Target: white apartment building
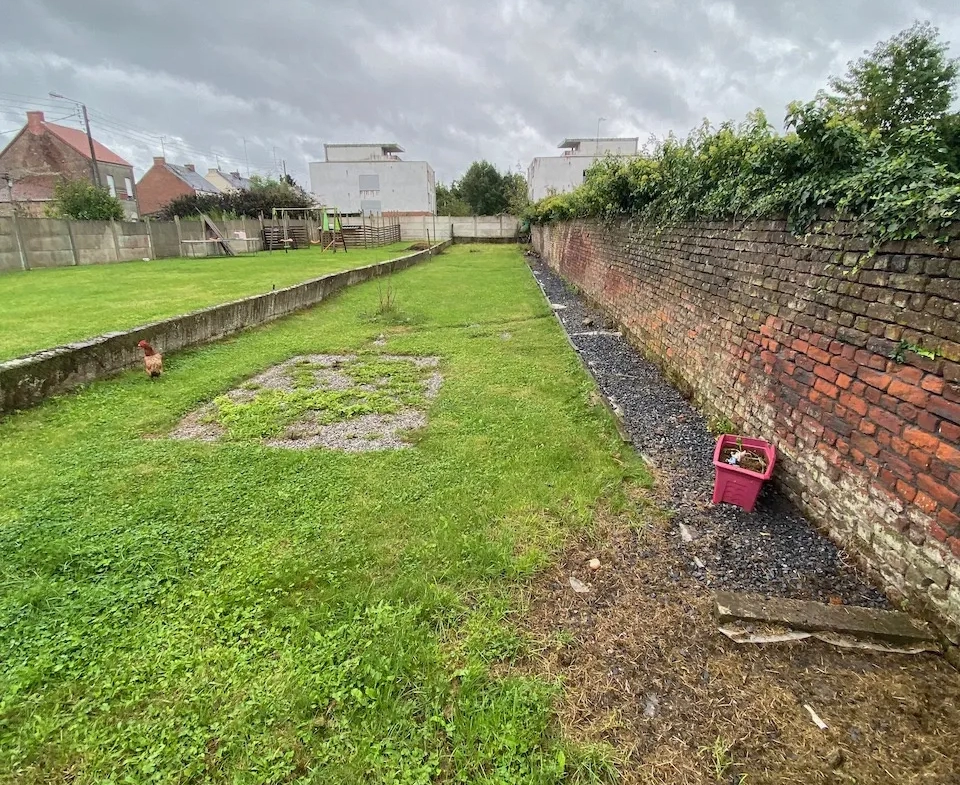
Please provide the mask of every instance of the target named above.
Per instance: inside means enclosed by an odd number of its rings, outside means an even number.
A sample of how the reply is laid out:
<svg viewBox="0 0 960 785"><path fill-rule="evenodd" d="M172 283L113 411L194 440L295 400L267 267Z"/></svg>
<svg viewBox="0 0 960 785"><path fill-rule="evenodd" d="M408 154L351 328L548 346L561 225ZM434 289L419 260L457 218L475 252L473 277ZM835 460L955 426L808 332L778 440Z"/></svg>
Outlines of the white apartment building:
<svg viewBox="0 0 960 785"><path fill-rule="evenodd" d="M583 183L585 172L594 162L607 155L624 156L635 156L638 152L638 138L574 138L566 139L557 146L565 152L557 156L535 158L528 168L528 196L533 201L537 201L550 195L568 192Z"/></svg>
<svg viewBox="0 0 960 785"><path fill-rule="evenodd" d="M395 143L354 144L324 144L325 161L310 163L311 190L322 205L336 208L343 214L433 215L435 211L436 190L434 169L425 161L404 161L397 155L405 150Z"/></svg>

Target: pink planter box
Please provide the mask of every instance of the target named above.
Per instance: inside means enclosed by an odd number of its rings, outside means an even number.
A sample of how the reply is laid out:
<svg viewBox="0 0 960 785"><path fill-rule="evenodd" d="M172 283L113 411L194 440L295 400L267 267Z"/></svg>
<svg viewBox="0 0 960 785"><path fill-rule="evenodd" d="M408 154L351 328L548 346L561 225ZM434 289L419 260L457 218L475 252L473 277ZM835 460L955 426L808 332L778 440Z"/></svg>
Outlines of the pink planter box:
<svg viewBox="0 0 960 785"><path fill-rule="evenodd" d="M715 470L715 486L713 496L713 503L727 503L739 506L749 512L753 511L758 496L764 482L772 476L776 455L775 447L763 440L727 434L718 438L713 459ZM767 461L767 470L762 474L723 462L720 458L721 452L728 447L737 447L738 445L764 456Z"/></svg>

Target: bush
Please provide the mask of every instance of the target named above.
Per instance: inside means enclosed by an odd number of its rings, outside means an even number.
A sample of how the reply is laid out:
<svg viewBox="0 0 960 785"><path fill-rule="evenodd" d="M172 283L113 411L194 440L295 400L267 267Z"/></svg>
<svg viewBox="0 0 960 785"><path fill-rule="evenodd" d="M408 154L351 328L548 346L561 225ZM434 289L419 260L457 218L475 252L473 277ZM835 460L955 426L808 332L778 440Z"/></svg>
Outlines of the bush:
<svg viewBox="0 0 960 785"><path fill-rule="evenodd" d="M726 123L715 129L706 122L683 140L671 135L637 158L600 160L587 171L584 184L571 193L547 198L530 208L525 216L533 223L583 217L611 220L631 215L656 224L702 219L788 218L793 231L803 233L824 210L833 210L862 222L865 232L876 244L889 239L908 239L922 235L946 243L960 216L960 116L945 114L957 76L957 61L947 60L936 29L919 25L878 46L873 55L852 65L849 78L832 82L842 96L818 95L814 101L789 105L784 134L777 134L759 109L740 124ZM899 107L895 123L876 122L877 107ZM922 91L923 107L910 103Z"/></svg>
<svg viewBox="0 0 960 785"><path fill-rule="evenodd" d="M55 186L53 199L47 211L51 217L55 217L82 220L121 220L125 217L122 204L116 197L112 196L107 188L95 185L87 180L61 180Z"/></svg>
<svg viewBox="0 0 960 785"><path fill-rule="evenodd" d="M174 199L161 210L159 217L169 220L176 216L182 218L196 218L201 212L215 219L247 217L256 218L262 213L266 216L271 216L273 208L293 208L313 206L314 202L304 191L291 181L279 181L253 177L250 190L212 194L191 194Z"/></svg>
<svg viewBox="0 0 960 785"><path fill-rule="evenodd" d="M944 136L945 123L906 126L888 134L865 130L857 120L838 112L829 100L822 98L812 102L791 105L785 135L776 134L759 110L738 126L727 122L715 130L706 124L684 139L670 137L634 160L610 158L597 162L587 173L584 184L572 193L545 198L532 207L528 217L533 223L587 217L611 220L632 215L657 224L690 220L787 217L793 230L802 234L822 211L831 209L859 220L875 242L924 236L946 242L951 226L960 215L960 175L955 166L956 156Z"/></svg>

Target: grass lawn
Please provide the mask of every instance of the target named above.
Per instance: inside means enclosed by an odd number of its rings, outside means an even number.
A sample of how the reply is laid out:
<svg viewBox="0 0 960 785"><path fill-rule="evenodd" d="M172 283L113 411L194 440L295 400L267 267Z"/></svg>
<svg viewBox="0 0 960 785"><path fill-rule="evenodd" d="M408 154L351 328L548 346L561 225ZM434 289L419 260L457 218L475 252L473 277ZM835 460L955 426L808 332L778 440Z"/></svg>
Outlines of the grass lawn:
<svg viewBox="0 0 960 785"><path fill-rule="evenodd" d="M201 259L180 258L117 264L44 269L0 275L0 360L113 331L184 313L192 310L279 288L326 274L403 255L411 243L405 242L374 249L354 249L345 254L309 249L230 258L216 257Z"/></svg>
<svg viewBox="0 0 960 785"><path fill-rule="evenodd" d="M378 318L378 285L359 285L309 311L211 346L170 355L160 381L132 371L0 422L0 782L471 783L595 782L609 769L603 748L575 746L562 737L553 707L561 685L517 674L508 664L530 647L511 620L530 578L574 532L589 531L598 499L623 506L625 483L645 480L641 465L625 450L515 246L459 247L394 277L398 312ZM168 433L186 413L291 356L367 351L439 357L443 383L413 449L350 454L321 450L280 450L241 440L212 444L147 437ZM116 291L154 269L191 270L246 264L247 276L206 293L184 272L179 279L193 302L168 285L167 314L253 290L288 272L287 282L321 271L295 255L226 262L168 262L52 272L48 280L119 275ZM62 340L51 326L29 345ZM3 287L47 275L4 277ZM69 283L49 289L71 298ZM122 312L141 322L146 310Z"/></svg>

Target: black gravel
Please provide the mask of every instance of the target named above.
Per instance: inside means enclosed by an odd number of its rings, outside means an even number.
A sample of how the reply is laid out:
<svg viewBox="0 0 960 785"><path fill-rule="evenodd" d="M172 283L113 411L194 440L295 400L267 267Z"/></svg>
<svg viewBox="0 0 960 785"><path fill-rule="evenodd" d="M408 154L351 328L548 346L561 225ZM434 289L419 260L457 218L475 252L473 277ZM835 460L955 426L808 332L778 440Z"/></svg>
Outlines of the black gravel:
<svg viewBox="0 0 960 785"><path fill-rule="evenodd" d="M788 499L766 483L753 514L730 505L711 503L714 478L712 459L715 441L703 416L642 355L618 335L586 335L582 333L618 329L602 312L589 307L581 296L535 255L527 259L549 302L553 306L569 337L603 393L617 411L634 448L660 471L663 499L672 511L676 547L682 551L691 574L713 589L744 591L825 602L838 597L846 604L881 608L890 607L883 594L864 580L834 544L811 525ZM682 523L695 535L693 542L684 542L679 533Z"/></svg>

